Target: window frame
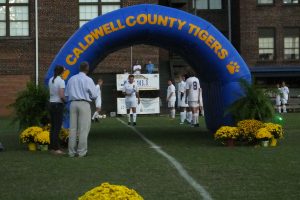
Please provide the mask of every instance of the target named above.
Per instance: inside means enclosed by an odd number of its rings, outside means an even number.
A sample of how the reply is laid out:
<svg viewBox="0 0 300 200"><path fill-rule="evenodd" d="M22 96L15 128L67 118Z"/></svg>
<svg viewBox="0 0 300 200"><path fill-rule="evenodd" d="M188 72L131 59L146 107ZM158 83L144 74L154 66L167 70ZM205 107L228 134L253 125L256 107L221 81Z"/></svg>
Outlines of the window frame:
<svg viewBox="0 0 300 200"><path fill-rule="evenodd" d="M79 2L79 0L78 1L78 14L79 12L78 19L78 27L80 27L80 23L81 21L85 21L86 20L81 20L80 17L80 6L84 6L84 5L88 6L89 5L94 6L98 6L97 12L98 10L98 16L101 16L102 14L102 6L109 5L119 5L121 9L122 8L123 2L123 0L121 0L118 2L102 2L102 0L98 0L97 2Z"/></svg>
<svg viewBox="0 0 300 200"><path fill-rule="evenodd" d="M259 3L259 0L256 1L258 7L259 6L274 6L275 4L275 0L272 0L272 3Z"/></svg>
<svg viewBox="0 0 300 200"><path fill-rule="evenodd" d="M300 59L300 27L284 27L283 30L284 30L283 35L283 60L287 62L299 61ZM298 44L299 42L298 46L299 45L298 49L299 53L299 58L297 59L285 59L285 49L293 49L291 48L285 48L285 37L286 39L285 30L287 29L298 29L299 34L298 32L299 41ZM295 49L297 48L292 48Z"/></svg>
<svg viewBox="0 0 300 200"><path fill-rule="evenodd" d="M258 27L257 31L258 37L257 41L258 49L257 54L258 52L258 61L261 62L273 62L277 59L276 42L276 28L274 27ZM269 59L265 60L260 58L259 49L260 51L259 42L260 36L259 34L261 29L269 29L273 31L273 51L274 51L273 55L273 59ZM265 49L271 49L269 48L262 48Z"/></svg>
<svg viewBox="0 0 300 200"><path fill-rule="evenodd" d="M30 36L31 30L30 26L31 22L30 17L30 10L31 12L30 5L30 0L28 0L28 3L9 3L9 0L6 0L5 3L0 3L0 6L5 6L5 15L6 19L3 21L0 22L5 22L6 26L6 31L4 36L0 36L0 38L11 38L15 39L22 38L29 38ZM26 6L28 11L28 20L16 20L16 22L28 22L28 35L20 35L12 36L10 30L10 23L14 21L11 21L10 18L10 12L8 8L16 6L14 7L22 6Z"/></svg>
<svg viewBox="0 0 300 200"><path fill-rule="evenodd" d="M300 3L300 0L298 0L298 3L291 3L293 2L289 3L284 3L284 0L281 0L281 4L283 5L290 6L297 6L298 5L299 7Z"/></svg>
<svg viewBox="0 0 300 200"><path fill-rule="evenodd" d="M221 0L221 8L219 9L211 9L210 6L210 1L212 0L206 0L207 2L207 9L201 9L196 7L197 3L197 0L193 0L194 8L192 9L196 10L205 11L209 10L214 11L224 10L225 8L225 4L224 0Z"/></svg>

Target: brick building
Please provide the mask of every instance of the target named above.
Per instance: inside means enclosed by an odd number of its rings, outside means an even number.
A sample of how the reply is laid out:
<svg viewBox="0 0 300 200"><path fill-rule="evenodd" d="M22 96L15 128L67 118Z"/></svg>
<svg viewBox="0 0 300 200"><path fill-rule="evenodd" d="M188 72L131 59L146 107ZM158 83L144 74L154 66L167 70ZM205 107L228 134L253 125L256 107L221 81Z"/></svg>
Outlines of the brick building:
<svg viewBox="0 0 300 200"><path fill-rule="evenodd" d="M68 0L64 1L56 0L38 0L38 41L39 47L38 56L39 70L38 68L39 81L42 82L48 67L59 50L72 34L84 23L97 16L119 8L142 3L161 4L190 12L203 18L215 25L223 34L229 38L245 60L254 75L261 84L273 84L277 81L286 80L291 86L299 87L300 66L299 53L300 19L300 0L294 0L174 0ZM5 107L14 100L16 93L24 88L27 81L36 77L36 46L35 0L0 0L0 86L1 90L0 97L0 117L12 113ZM115 108L115 91L115 74L123 72L123 69L131 70L132 61L138 60L142 63L146 63L149 58L159 68L161 76L161 89L165 88L165 80L170 77L174 78L177 74L190 67L177 55L170 49L162 49L147 45L138 45L131 47L125 48L111 54L99 63L92 76L95 78L102 77L105 82L103 103L109 111ZM166 92L162 91L161 96Z"/></svg>

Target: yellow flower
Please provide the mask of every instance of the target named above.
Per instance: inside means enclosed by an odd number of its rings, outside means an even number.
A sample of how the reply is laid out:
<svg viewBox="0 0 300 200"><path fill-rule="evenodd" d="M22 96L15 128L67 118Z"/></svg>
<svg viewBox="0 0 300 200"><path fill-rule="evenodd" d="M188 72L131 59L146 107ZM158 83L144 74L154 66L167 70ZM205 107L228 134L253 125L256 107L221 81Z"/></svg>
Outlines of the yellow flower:
<svg viewBox="0 0 300 200"><path fill-rule="evenodd" d="M284 134L282 126L278 124L270 123L265 123L264 126L274 137L275 138L279 139L282 138L283 138L283 134Z"/></svg>
<svg viewBox="0 0 300 200"><path fill-rule="evenodd" d="M65 140L69 137L69 133L68 129L62 128L59 134L59 138L63 141L67 141Z"/></svg>
<svg viewBox="0 0 300 200"><path fill-rule="evenodd" d="M251 141L252 140L255 138L255 135L258 130L263 127L263 123L260 121L252 119L247 119L249 120L245 120L239 121L237 125L244 139Z"/></svg>
<svg viewBox="0 0 300 200"><path fill-rule="evenodd" d="M43 131L39 133L35 136L34 141L39 144L50 144L50 136L49 131Z"/></svg>
<svg viewBox="0 0 300 200"><path fill-rule="evenodd" d="M27 143L34 142L34 139L36 135L43 131L43 129L39 127L33 126L34 127L30 127L24 130L20 135L20 141L23 143Z"/></svg>
<svg viewBox="0 0 300 200"><path fill-rule="evenodd" d="M260 128L256 133L256 139L261 140L268 140L272 138L273 136L268 130L267 128Z"/></svg>
<svg viewBox="0 0 300 200"><path fill-rule="evenodd" d="M239 137L239 131L237 127L223 126L221 127L220 127L214 135L215 139L218 140L236 139Z"/></svg>
<svg viewBox="0 0 300 200"><path fill-rule="evenodd" d="M100 186L96 187L91 190L87 192L82 196L77 199L80 200L118 200L122 199L131 200L143 200L143 199L135 190L127 188L127 187L119 185L112 185L108 183L102 183Z"/></svg>

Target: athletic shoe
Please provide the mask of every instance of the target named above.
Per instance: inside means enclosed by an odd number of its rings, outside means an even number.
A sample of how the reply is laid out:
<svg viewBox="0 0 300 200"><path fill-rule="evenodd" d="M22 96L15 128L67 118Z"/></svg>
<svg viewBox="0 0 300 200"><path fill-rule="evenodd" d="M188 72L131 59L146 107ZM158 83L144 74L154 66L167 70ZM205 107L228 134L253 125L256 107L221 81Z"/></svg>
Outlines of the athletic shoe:
<svg viewBox="0 0 300 200"><path fill-rule="evenodd" d="M194 127L200 127L199 124L195 124Z"/></svg>
<svg viewBox="0 0 300 200"><path fill-rule="evenodd" d="M133 126L136 126L136 122L133 122Z"/></svg>
<svg viewBox="0 0 300 200"><path fill-rule="evenodd" d="M128 122L128 125L131 125L131 122Z"/></svg>

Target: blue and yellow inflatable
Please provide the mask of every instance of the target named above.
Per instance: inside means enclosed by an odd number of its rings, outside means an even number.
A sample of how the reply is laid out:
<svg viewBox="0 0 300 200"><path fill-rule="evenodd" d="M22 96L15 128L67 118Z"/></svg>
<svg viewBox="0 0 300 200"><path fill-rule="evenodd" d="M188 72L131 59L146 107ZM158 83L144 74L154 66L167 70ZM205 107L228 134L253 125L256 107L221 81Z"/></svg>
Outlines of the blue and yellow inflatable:
<svg viewBox="0 0 300 200"><path fill-rule="evenodd" d="M207 127L212 130L217 128L222 125L232 124L231 117L223 115L225 109L237 99L243 95L241 88L238 81L241 78L251 81L251 76L248 68L246 64L239 54L227 39L212 25L206 21L198 17L176 9L157 5L142 4L134 6L123 8L98 17L85 24L66 42L52 63L45 79L46 83L53 74L53 70L57 64L65 66L68 69L64 75L66 82L73 75L78 73L79 64L83 61L89 61L92 70L105 56L112 52L122 48L137 44L148 44L174 50L184 58L193 68L198 74L201 80L201 85L203 89L203 98L205 110L205 115Z"/></svg>

